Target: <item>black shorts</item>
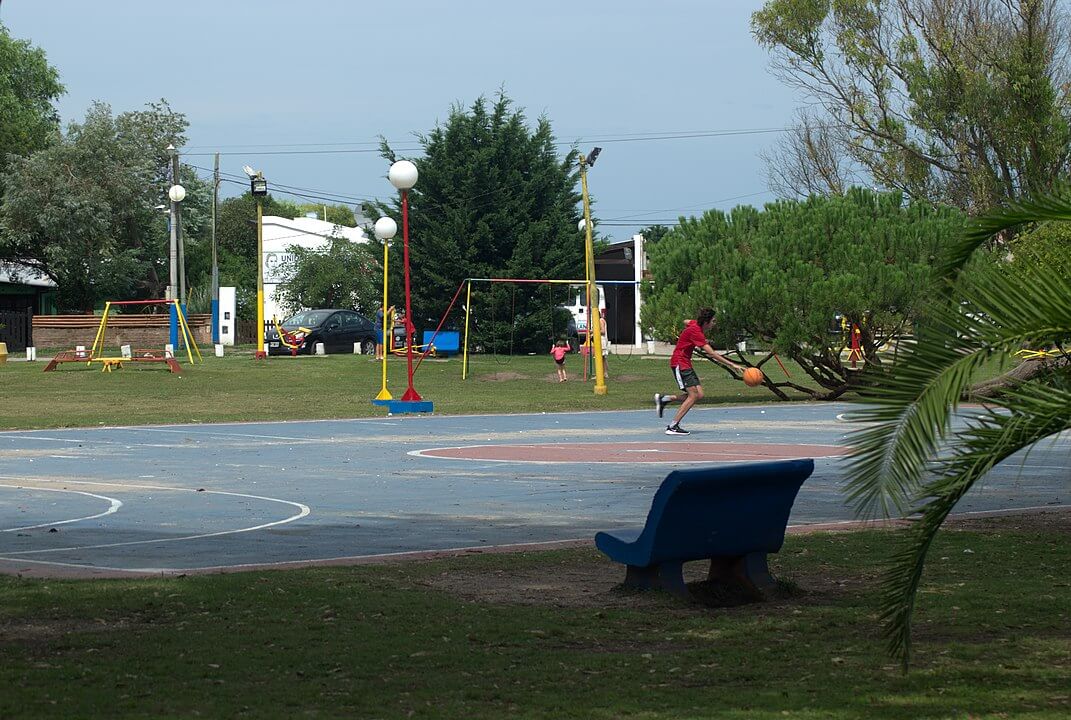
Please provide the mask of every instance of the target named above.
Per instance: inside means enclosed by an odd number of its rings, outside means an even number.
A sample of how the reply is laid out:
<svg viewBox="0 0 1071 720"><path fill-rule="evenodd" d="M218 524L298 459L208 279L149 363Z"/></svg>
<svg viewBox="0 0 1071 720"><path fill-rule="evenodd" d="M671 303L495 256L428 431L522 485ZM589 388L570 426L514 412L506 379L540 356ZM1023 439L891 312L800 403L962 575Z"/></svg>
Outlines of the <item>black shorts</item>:
<svg viewBox="0 0 1071 720"><path fill-rule="evenodd" d="M563 366L565 361L564 358L561 360L555 360L556 364L560 366Z"/></svg>
<svg viewBox="0 0 1071 720"><path fill-rule="evenodd" d="M702 385L695 371L691 368L683 369L676 366L670 366L675 380L680 390L685 390L689 387L698 386Z"/></svg>

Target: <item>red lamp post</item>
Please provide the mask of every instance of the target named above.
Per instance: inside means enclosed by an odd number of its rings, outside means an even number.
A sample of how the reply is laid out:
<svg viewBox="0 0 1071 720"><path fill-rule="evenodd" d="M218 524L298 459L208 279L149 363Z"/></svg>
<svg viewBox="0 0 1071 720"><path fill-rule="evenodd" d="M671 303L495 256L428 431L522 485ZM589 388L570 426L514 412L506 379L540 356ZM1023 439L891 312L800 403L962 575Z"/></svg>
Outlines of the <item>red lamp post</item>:
<svg viewBox="0 0 1071 720"><path fill-rule="evenodd" d="M402 401L421 401L422 399L413 386L413 368L412 335L414 330L411 307L409 250L408 192L416 183L418 176L417 168L411 161L401 160L392 164L387 177L392 185L401 191L403 242L403 257L405 304L405 321L407 352L407 367L408 387L402 397Z"/></svg>

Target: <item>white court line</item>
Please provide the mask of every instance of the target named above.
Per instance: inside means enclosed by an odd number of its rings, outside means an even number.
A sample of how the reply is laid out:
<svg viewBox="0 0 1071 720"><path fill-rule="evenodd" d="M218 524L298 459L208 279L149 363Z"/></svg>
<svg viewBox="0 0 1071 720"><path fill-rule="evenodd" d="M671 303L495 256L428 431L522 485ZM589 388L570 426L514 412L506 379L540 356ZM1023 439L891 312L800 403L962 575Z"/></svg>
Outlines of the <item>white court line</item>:
<svg viewBox="0 0 1071 720"><path fill-rule="evenodd" d="M571 543L592 543L590 536L580 538L490 545L457 547L433 550L415 550L363 555L352 555L220 565L176 568L130 568L39 560L30 558L0 556L0 561L15 562L49 566L128 573L179 575L191 572L203 572L266 568L289 565L319 565L329 563L342 563L353 560L385 560L430 554L443 554L473 552L485 553L489 550L546 545L550 546ZM1048 505L1020 507L989 511L974 511L950 514L949 519L954 519L975 516L990 516L1011 515L1030 511L1059 510L1070 510L1071 505ZM818 521L787 525L787 530L806 528L813 526L853 526L861 524L861 520L840 520L836 521Z"/></svg>
<svg viewBox="0 0 1071 720"><path fill-rule="evenodd" d="M89 443L89 440L57 438L39 436L25 436L4 434L0 434L0 439L10 439L33 440L72 443ZM113 441L104 441L107 442L115 442Z"/></svg>
<svg viewBox="0 0 1071 720"><path fill-rule="evenodd" d="M138 485L114 482L34 479L33 482L61 482L65 484L97 485L179 492L201 492L212 494L253 499L290 505L299 509L298 513L284 519L249 527L177 537L123 542L10 552L5 554L21 556L44 553L96 549L192 540L250 532L289 523L307 516L312 512L306 504L276 498L224 491L202 490L150 485ZM20 478L0 477L0 479L15 480Z"/></svg>
<svg viewBox="0 0 1071 720"><path fill-rule="evenodd" d="M490 447L559 448L564 445L530 444L480 444L476 445L439 447L408 451L407 455L430 459L455 461L528 464L558 465L563 464L639 464L647 465L678 464L686 461L682 459L670 460L653 460L640 463L630 459L614 460L592 459L560 460L540 460L454 457L424 454L444 450L461 450ZM740 463L751 462L756 459L769 459L769 455L755 454L748 458L731 460L718 458L696 460L692 462ZM782 459L824 459L843 458L845 454L824 455L812 454L801 451L800 455L781 458ZM682 448L681 450L657 450L663 454L695 455L704 449L691 450ZM731 448L735 443L706 441L689 441L693 444ZM812 444L805 447L819 447L836 448L827 444ZM642 445L651 441L644 441L633 443L622 442L617 445L637 444ZM626 449L626 452L644 452L640 450ZM768 443L776 445L791 445L788 443Z"/></svg>
<svg viewBox="0 0 1071 720"><path fill-rule="evenodd" d="M313 436L299 437L280 436L243 433L231 433L211 431L205 432L195 432L191 430L176 430L161 428L144 427L140 428L135 428L139 431L178 434L189 436L206 436L213 437L217 436L228 437L239 437L263 439L271 439L297 442L321 439Z"/></svg>
<svg viewBox="0 0 1071 720"><path fill-rule="evenodd" d="M35 490L54 492L64 492L83 495L108 501L111 505L106 511L89 516L20 527L0 529L0 532L12 532L66 524L90 520L112 514L122 507L123 503L117 499L82 491L52 488L40 488L24 485L18 485L0 484L0 487L5 487L26 490Z"/></svg>

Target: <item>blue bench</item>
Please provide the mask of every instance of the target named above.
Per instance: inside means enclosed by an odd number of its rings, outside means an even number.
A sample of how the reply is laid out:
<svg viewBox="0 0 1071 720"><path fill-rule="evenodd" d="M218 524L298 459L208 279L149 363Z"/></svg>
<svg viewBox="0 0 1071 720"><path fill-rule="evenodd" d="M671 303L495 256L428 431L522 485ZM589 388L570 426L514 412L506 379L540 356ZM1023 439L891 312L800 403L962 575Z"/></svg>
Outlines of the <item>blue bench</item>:
<svg viewBox="0 0 1071 720"><path fill-rule="evenodd" d="M691 598L683 578L683 562L710 559L709 579L741 582L760 594L776 587L767 567L767 554L778 552L782 546L790 512L801 485L813 472L815 461L808 459L734 465L670 472L656 492L644 528L596 533L595 541L597 548L611 559L628 566L624 586L639 589L661 588L683 598Z"/></svg>

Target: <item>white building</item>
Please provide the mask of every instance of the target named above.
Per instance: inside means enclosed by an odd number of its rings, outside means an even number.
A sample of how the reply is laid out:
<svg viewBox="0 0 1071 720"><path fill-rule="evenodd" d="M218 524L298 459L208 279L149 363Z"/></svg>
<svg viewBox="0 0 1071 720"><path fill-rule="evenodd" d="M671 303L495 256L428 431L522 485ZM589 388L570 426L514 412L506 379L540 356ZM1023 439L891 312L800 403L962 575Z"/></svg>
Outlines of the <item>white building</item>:
<svg viewBox="0 0 1071 720"><path fill-rule="evenodd" d="M341 226L315 218L305 217L290 219L274 216L264 216L262 220L263 226L263 256L262 261L265 305L264 316L269 324L275 315L282 321L287 313L277 304L276 292L286 281L285 270L291 263L293 254L288 250L292 246L317 250L325 248L332 237L341 237L357 243L369 242L369 238L361 229Z"/></svg>

